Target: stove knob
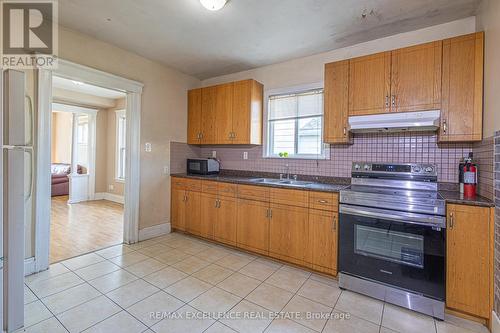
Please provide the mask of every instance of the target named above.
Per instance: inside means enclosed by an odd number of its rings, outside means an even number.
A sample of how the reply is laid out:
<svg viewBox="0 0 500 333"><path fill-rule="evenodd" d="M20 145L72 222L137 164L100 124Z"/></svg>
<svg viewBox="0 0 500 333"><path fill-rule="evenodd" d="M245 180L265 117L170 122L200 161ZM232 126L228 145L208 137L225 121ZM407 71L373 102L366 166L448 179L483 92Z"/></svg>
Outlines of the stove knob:
<svg viewBox="0 0 500 333"><path fill-rule="evenodd" d="M366 164L365 166L364 164L364 169L365 171L369 171L370 169L370 165Z"/></svg>
<svg viewBox="0 0 500 333"><path fill-rule="evenodd" d="M425 171L427 173L432 173L434 171L433 167L429 167L431 166L427 167L426 166Z"/></svg>
<svg viewBox="0 0 500 333"><path fill-rule="evenodd" d="M415 166L413 170L415 173L420 173L421 171L421 167L417 166Z"/></svg>
<svg viewBox="0 0 500 333"><path fill-rule="evenodd" d="M362 167L358 164L357 164L354 166L355 170L360 170L361 168Z"/></svg>

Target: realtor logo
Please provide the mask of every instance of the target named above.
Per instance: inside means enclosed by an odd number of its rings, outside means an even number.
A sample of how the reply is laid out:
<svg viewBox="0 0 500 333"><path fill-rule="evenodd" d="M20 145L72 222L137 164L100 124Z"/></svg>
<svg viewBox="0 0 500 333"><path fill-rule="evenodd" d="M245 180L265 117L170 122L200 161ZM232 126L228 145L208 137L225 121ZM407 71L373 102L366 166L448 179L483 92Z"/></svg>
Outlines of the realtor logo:
<svg viewBox="0 0 500 333"><path fill-rule="evenodd" d="M16 68L20 69L33 68L44 68L53 69L56 65L57 46L58 42L57 33L57 2L54 0L33 0L29 1L21 0L0 0L1 34L1 67L6 68Z"/></svg>

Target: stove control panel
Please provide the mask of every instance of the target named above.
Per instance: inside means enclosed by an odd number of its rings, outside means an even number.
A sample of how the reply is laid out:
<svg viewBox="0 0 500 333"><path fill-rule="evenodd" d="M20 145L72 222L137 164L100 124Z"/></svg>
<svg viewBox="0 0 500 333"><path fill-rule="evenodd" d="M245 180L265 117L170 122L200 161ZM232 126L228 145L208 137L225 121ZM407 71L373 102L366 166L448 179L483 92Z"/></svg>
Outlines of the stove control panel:
<svg viewBox="0 0 500 333"><path fill-rule="evenodd" d="M375 174L379 173L390 174L407 174L418 175L433 176L437 176L437 169L436 165L428 164L400 164L398 163L392 164L370 163L364 162L354 162L352 166L352 173L371 173Z"/></svg>

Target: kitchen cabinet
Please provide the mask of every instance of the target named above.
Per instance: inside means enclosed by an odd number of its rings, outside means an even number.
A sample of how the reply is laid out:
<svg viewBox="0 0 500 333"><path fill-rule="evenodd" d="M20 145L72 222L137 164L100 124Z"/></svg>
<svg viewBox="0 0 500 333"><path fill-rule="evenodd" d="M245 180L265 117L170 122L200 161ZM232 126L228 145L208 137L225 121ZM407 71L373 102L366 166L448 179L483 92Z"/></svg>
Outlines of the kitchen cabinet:
<svg viewBox="0 0 500 333"><path fill-rule="evenodd" d="M391 112L406 112L432 110L439 110L441 107L441 88L442 66L442 41L428 43L396 50L391 52Z"/></svg>
<svg viewBox="0 0 500 333"><path fill-rule="evenodd" d="M308 238L308 208L298 207L271 203L269 217L269 251L270 255L276 258L281 259L298 264L304 264L305 251Z"/></svg>
<svg viewBox="0 0 500 333"><path fill-rule="evenodd" d="M236 246L237 238L237 202L236 198L224 197L220 197L218 202L217 217L214 223L214 239L218 241L229 245Z"/></svg>
<svg viewBox="0 0 500 333"><path fill-rule="evenodd" d="M439 142L468 141L482 141L483 103L484 32L477 33L444 40L443 47L442 110Z"/></svg>
<svg viewBox="0 0 500 333"><path fill-rule="evenodd" d="M238 199L237 220L237 246L248 250L267 255L269 252L269 203L243 199Z"/></svg>
<svg viewBox="0 0 500 333"><path fill-rule="evenodd" d="M214 238L214 226L217 220L217 209L218 205L217 196L213 194L203 193L201 195L201 214L199 227L197 229L195 234L205 238L212 239Z"/></svg>
<svg viewBox="0 0 500 333"><path fill-rule="evenodd" d="M199 192L187 191L186 190L185 213L185 220L186 230L189 232L194 229L197 230L199 236L200 229L201 215L201 195Z"/></svg>
<svg viewBox="0 0 500 333"><path fill-rule="evenodd" d="M263 100L263 85L254 80L245 80L197 89L188 91L188 143L200 145L231 144L243 144L258 145L262 144L262 122Z"/></svg>
<svg viewBox="0 0 500 333"><path fill-rule="evenodd" d="M376 54L352 59L349 60L349 115L353 116L370 114L387 113L391 110L389 101L390 97L391 56L391 52L385 52Z"/></svg>
<svg viewBox="0 0 500 333"><path fill-rule="evenodd" d="M171 222L172 228L183 231L186 231L186 208L185 204L186 196L184 189L172 189L171 200Z"/></svg>
<svg viewBox="0 0 500 333"><path fill-rule="evenodd" d="M187 143L190 144L197 145L201 144L202 134L202 89L194 89L189 91L188 92L188 128Z"/></svg>
<svg viewBox="0 0 500 333"><path fill-rule="evenodd" d="M493 299L493 260L494 210L490 208L449 204L447 208L447 234L446 303L447 307L457 311L482 318L489 319L491 315Z"/></svg>
<svg viewBox="0 0 500 333"><path fill-rule="evenodd" d="M348 119L349 113L349 61L345 60L325 65L324 84L324 120L323 141L326 143L346 143L350 142Z"/></svg>
<svg viewBox="0 0 500 333"><path fill-rule="evenodd" d="M337 255L338 233L338 213L327 211L314 209L310 209L308 217L308 238L306 256L305 261L310 265L312 269L325 273L333 275L337 275Z"/></svg>

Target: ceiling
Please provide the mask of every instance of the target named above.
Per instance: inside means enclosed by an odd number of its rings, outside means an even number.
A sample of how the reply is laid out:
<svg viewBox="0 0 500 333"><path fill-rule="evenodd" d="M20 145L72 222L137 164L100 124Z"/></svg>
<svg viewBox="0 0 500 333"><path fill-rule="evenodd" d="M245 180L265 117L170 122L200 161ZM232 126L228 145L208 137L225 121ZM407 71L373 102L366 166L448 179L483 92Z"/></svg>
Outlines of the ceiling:
<svg viewBox="0 0 500 333"><path fill-rule="evenodd" d="M222 10L215 12L205 10L197 0L59 0L59 20L62 25L118 46L202 79L249 69L318 53L374 39L438 24L474 15L480 0L230 0Z"/></svg>
<svg viewBox="0 0 500 333"><path fill-rule="evenodd" d="M53 87L94 96L112 99L117 99L125 97L126 95L125 93L92 85L81 82L75 81L60 77L53 76Z"/></svg>

